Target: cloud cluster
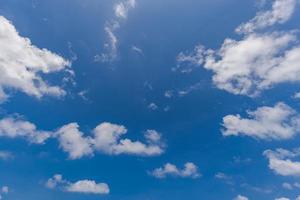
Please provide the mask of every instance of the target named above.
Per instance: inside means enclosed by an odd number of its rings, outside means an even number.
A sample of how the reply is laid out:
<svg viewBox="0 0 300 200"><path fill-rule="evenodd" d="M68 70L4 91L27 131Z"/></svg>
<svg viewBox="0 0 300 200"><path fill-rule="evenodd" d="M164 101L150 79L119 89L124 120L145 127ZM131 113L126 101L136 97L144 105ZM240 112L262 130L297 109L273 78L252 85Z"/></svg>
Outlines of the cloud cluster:
<svg viewBox="0 0 300 200"><path fill-rule="evenodd" d="M188 162L187 164L186 162L183 169L180 169L176 166L172 164L168 163L166 164L162 167L155 169L151 172L149 173L153 176L160 179L168 177L168 176L186 178L199 178L201 175L198 170L198 168L194 163Z"/></svg>
<svg viewBox="0 0 300 200"><path fill-rule="evenodd" d="M259 139L268 140L278 140L289 139L295 136L299 132L300 128L300 117L298 113L286 104L282 103L278 103L273 107L267 107L269 106L260 107L254 111L248 111L249 118L243 118L239 115L228 115L223 118L223 127L226 128L222 131L224 136L233 136L244 135L252 137Z"/></svg>
<svg viewBox="0 0 300 200"><path fill-rule="evenodd" d="M191 66L203 66L214 73L213 78L213 82L218 88L229 92L235 94L245 95L253 97L259 95L261 91L268 89L277 84L291 82L296 82L300 81L300 43L296 32L290 31L259 33L253 30L264 28L279 23L284 23L290 18L295 8L296 4L296 0L274 0L271 11L259 12L255 18L249 22L244 24L237 28L237 31L245 33L241 40L230 39L230 38L225 39L220 49L217 50L207 49L201 45L197 46L192 53L180 53L177 59L179 64L178 68L184 68L180 71L189 70Z"/></svg>
<svg viewBox="0 0 300 200"><path fill-rule="evenodd" d="M127 129L124 126L113 124L106 122L99 124L92 132L92 136L85 136L79 129L79 125L76 123L71 123L63 126L55 131L46 131L38 130L35 125L30 122L20 119L10 117L0 120L0 136L11 138L19 138L17 137L25 138L32 143L42 144L51 137L57 139L61 148L68 153L70 159L78 159L84 156L92 156L95 151L111 155L118 155L123 154L145 156L153 156L162 154L164 151L164 146L160 134L154 130L147 130L145 133L145 142L137 141L133 141L127 138L121 138L127 133Z"/></svg>
<svg viewBox="0 0 300 200"><path fill-rule="evenodd" d="M7 89L11 89L23 92L29 95L39 98L45 95L50 95L59 97L65 95L66 92L59 86L50 86L44 79L42 74L48 74L65 70L69 70L71 63L58 55L46 49L41 49L35 46L31 43L30 39L20 36L13 24L4 17L0 15L0 89L0 101L4 101L9 96L6 91Z"/></svg>
<svg viewBox="0 0 300 200"><path fill-rule="evenodd" d="M122 0L120 1L114 5L114 9L115 19L114 19L110 21L106 22L104 29L107 35L108 41L104 45L106 52L96 56L95 59L97 61L107 62L111 62L115 60L117 58L118 48L118 39L116 35L116 31L121 27L121 22L127 19L128 14L129 10L133 9L136 5L136 1L134 0Z"/></svg>
<svg viewBox="0 0 300 200"><path fill-rule="evenodd" d="M97 183L93 180L80 180L76 182L73 183L63 179L62 175L58 174L56 174L45 183L46 187L50 189L54 189L58 187L62 188L64 191L69 192L81 193L92 194L109 194L110 190L108 185L105 183Z"/></svg>
<svg viewBox="0 0 300 200"><path fill-rule="evenodd" d="M264 155L269 161L269 168L275 172L277 174L283 176L300 176L300 162L296 161L292 161L291 158L299 157L300 153L300 149L296 149L292 151L290 151L283 149L276 149L275 151L269 150L264 151Z"/></svg>

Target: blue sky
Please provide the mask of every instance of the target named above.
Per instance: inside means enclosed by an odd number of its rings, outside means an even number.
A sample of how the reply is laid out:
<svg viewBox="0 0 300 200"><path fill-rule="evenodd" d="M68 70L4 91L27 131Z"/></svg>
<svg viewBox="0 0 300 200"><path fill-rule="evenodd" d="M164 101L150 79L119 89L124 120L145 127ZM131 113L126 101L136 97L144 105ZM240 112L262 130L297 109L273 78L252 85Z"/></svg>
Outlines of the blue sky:
<svg viewBox="0 0 300 200"><path fill-rule="evenodd" d="M300 129L300 34L300 2L296 0L197 0L168 0L160 1L138 0L1 0L0 6L0 196L3 200L61 200L65 199L84 200L104 199L109 200L180 200L184 199L229 200L300 200L300 151L298 142Z"/></svg>

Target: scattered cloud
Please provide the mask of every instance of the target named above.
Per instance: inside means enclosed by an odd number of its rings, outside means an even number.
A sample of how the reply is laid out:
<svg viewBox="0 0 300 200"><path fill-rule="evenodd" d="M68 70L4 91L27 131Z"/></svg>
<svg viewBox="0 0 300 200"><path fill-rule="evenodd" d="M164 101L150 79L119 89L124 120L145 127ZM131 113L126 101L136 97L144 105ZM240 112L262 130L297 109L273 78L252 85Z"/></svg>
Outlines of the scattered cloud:
<svg viewBox="0 0 300 200"><path fill-rule="evenodd" d="M203 65L204 68L213 72L213 82L218 88L234 94L244 95L254 97L258 95L263 91L281 83L300 82L300 66L299 68L300 56L300 46L297 32L293 31L270 32L262 33L253 32L254 30L272 25L276 23L284 23L290 18L294 10L296 4L296 0L275 0L271 11L261 12L252 20L246 24L242 24L237 30L242 32L246 30L247 34L243 35L242 39L238 40L226 38L219 50L206 49L203 45L197 45L192 53L180 53L177 58L178 65L176 69L181 69L181 72L189 72L194 68Z"/></svg>
<svg viewBox="0 0 300 200"><path fill-rule="evenodd" d="M265 140L280 140L289 139L293 137L297 134L300 129L300 117L297 112L287 105L283 103L278 103L273 107L266 107L268 106L260 107L254 111L246 111L250 118L243 118L239 115L228 115L223 118L223 127L226 128L222 131L224 136L234 136L243 135Z"/></svg>
<svg viewBox="0 0 300 200"><path fill-rule="evenodd" d="M144 55L143 50L140 48L136 46L132 46L132 50L136 52L141 55Z"/></svg>
<svg viewBox="0 0 300 200"><path fill-rule="evenodd" d="M0 192L0 200L4 197L2 196L5 195L9 193L9 187L7 186L2 186Z"/></svg>
<svg viewBox="0 0 300 200"><path fill-rule="evenodd" d="M162 154L164 151L164 144L161 138L161 134L154 130L147 130L144 135L146 141L144 143L140 141L133 141L127 138L121 138L127 133L127 129L123 126L105 122L98 125L92 132L92 136L87 136L79 130L79 125L76 123L72 123L65 125L54 131L48 131L38 130L33 123L17 118L10 117L0 120L0 136L11 138L19 138L19 137L27 139L30 143L43 144L49 138L55 138L58 140L60 148L69 154L69 159L78 159L84 156L92 156L95 151L112 155L118 155L123 154L145 156L154 156Z"/></svg>
<svg viewBox="0 0 300 200"><path fill-rule="evenodd" d="M169 163L166 164L162 167L155 169L151 172L149 173L153 176L160 179L168 177L168 176L186 178L199 178L201 175L198 170L198 168L194 163L188 162L187 164L186 162L183 169L176 168L178 167L174 165Z"/></svg>
<svg viewBox="0 0 300 200"><path fill-rule="evenodd" d="M282 197L281 198L277 198L274 200L291 200L288 198Z"/></svg>
<svg viewBox="0 0 300 200"><path fill-rule="evenodd" d="M80 180L76 182L73 183L69 181L63 179L62 175L58 174L56 174L45 183L46 187L50 189L54 189L58 187L67 192L81 193L92 194L109 194L110 192L109 186L105 183L97 183L93 180Z"/></svg>
<svg viewBox="0 0 300 200"><path fill-rule="evenodd" d="M276 149L275 151L269 150L264 151L263 155L269 160L269 168L275 172L277 174L283 176L300 176L300 162L290 160L292 159L290 158L294 158L300 155L300 150L298 149L292 150L294 151L290 151L283 149Z"/></svg>
<svg viewBox="0 0 300 200"><path fill-rule="evenodd" d="M219 173L215 174L215 178L218 179L223 180L226 184L233 185L234 183L232 177L222 172L217 172Z"/></svg>
<svg viewBox="0 0 300 200"><path fill-rule="evenodd" d="M64 96L66 93L60 86L51 86L44 80L43 76L51 73L63 71L67 69L70 70L71 63L60 56L46 49L41 49L35 46L31 43L30 39L20 36L13 24L3 16L0 16L0 44L1 42L0 53L0 101L5 101L9 96L5 90L10 89L20 91L34 97L40 98L46 95L50 95L58 97Z"/></svg>
<svg viewBox="0 0 300 200"><path fill-rule="evenodd" d="M262 29L271 26L275 24L282 24L289 20L294 12L297 2L297 0L274 0L272 4L272 6L271 10L261 11L257 13L255 17L248 22L246 23L241 24L236 30L237 33L250 33L255 31L256 30Z"/></svg>

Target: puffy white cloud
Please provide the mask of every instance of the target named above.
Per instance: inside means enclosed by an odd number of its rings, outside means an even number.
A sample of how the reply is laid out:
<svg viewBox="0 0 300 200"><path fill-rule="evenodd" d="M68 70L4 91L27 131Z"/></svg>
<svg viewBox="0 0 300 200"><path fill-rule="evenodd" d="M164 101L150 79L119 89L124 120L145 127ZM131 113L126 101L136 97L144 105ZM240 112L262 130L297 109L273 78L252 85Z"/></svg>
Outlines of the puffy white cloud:
<svg viewBox="0 0 300 200"><path fill-rule="evenodd" d="M105 122L100 124L93 130L94 136L94 143L96 150L104 153L116 155L123 154L131 154L147 156L159 155L164 152L163 147L160 136L157 132L148 131L145 136L148 144L143 143L139 141L133 141L129 139L121 139L121 137L127 133L127 129L123 126L118 125Z"/></svg>
<svg viewBox="0 0 300 200"><path fill-rule="evenodd" d="M298 149L293 150L295 151L290 151L283 149L277 149L276 151L268 150L264 151L264 155L268 158L269 162L269 168L275 172L276 174L284 176L299 176L300 174L300 162L289 160L292 158L294 158L300 155L300 150Z"/></svg>
<svg viewBox="0 0 300 200"><path fill-rule="evenodd" d="M244 196L240 195L238 195L238 196L233 199L236 200L248 200L248 198Z"/></svg>
<svg viewBox="0 0 300 200"><path fill-rule="evenodd" d="M83 133L79 131L79 125L76 123L71 123L62 127L56 132L60 145L60 146L64 151L69 153L69 158L72 159L77 159L82 157L86 155L91 155L93 154L92 143L91 138L87 137L85 138Z"/></svg>
<svg viewBox="0 0 300 200"><path fill-rule="evenodd" d="M174 165L169 163L166 164L162 167L155 169L151 172L149 173L153 176L157 178L165 178L168 176L178 177L185 178L199 178L201 175L198 170L198 168L194 163L188 162L186 163L185 164L183 169L176 168L178 167Z"/></svg>
<svg viewBox="0 0 300 200"><path fill-rule="evenodd" d="M109 194L110 190L109 191L109 186L105 183L96 183L95 181L91 180L81 180L67 186L66 189L67 191L71 192L84 193L101 194Z"/></svg>
<svg viewBox="0 0 300 200"><path fill-rule="evenodd" d="M274 200L291 200L288 198L282 197L281 198L277 198Z"/></svg>
<svg viewBox="0 0 300 200"><path fill-rule="evenodd" d="M46 49L41 49L35 46L31 43L30 39L20 36L13 24L4 17L0 15L0 100L3 101L9 96L6 92L7 89L14 89L35 97L40 98L45 95L62 96L66 93L60 86L51 86L42 78L43 74L47 74L57 72L68 69L69 71L70 62L58 55Z"/></svg>
<svg viewBox="0 0 300 200"><path fill-rule="evenodd" d="M0 136L4 137L13 138L21 137L25 138L32 143L42 144L50 137L51 133L46 131L37 130L36 126L30 122L24 120L11 117L7 117L9 118L4 118L0 120Z"/></svg>
<svg viewBox="0 0 300 200"><path fill-rule="evenodd" d="M105 183L97 183L93 180L80 180L76 182L73 183L69 181L63 179L62 175L58 174L56 174L45 183L46 187L50 189L56 189L54 188L58 187L62 188L64 191L71 192L81 193L92 194L109 194L110 190L108 185Z"/></svg>
<svg viewBox="0 0 300 200"><path fill-rule="evenodd" d="M154 156L162 154L164 151L164 144L159 133L154 130L147 130L145 133L145 142L137 141L133 141L127 138L121 138L127 133L127 129L124 126L113 124L106 122L99 124L92 132L92 136L87 136L79 130L80 126L76 123L72 123L65 125L54 131L49 131L37 130L36 126L33 123L16 118L11 117L0 120L0 136L5 137L14 138L21 137L25 138L32 143L42 144L51 137L57 139L61 148L68 153L70 159L78 159L84 156L91 156L96 152L112 155L118 155L123 154L145 156Z"/></svg>
<svg viewBox="0 0 300 200"><path fill-rule="evenodd" d="M293 137L297 134L300 129L300 117L297 112L287 105L283 103L278 103L273 107L266 107L268 106L260 107L254 111L248 111L249 118L243 118L239 115L228 115L223 118L223 125L225 129L222 131L224 136L233 136L244 135L252 137L259 139L270 140L278 140L289 139Z"/></svg>
<svg viewBox="0 0 300 200"><path fill-rule="evenodd" d="M148 105L148 109L153 110L157 110L158 108L158 106L154 103L153 102Z"/></svg>
<svg viewBox="0 0 300 200"><path fill-rule="evenodd" d="M273 25L277 23L282 24L289 20L294 12L297 2L297 0L274 0L272 4L272 8L271 10L261 11L257 13L255 17L248 22L241 25L236 29L236 32L241 33L249 33L259 29L262 29Z"/></svg>
<svg viewBox="0 0 300 200"><path fill-rule="evenodd" d="M245 95L253 97L258 96L262 91L281 83L296 82L300 82L300 49L298 33L290 31L259 33L250 31L260 28L272 25L276 23L283 23L290 18L295 8L296 0L275 0L272 11L261 12L252 20L248 23L241 25L238 30L250 29L240 40L226 38L220 48L216 50L208 49L201 45L196 46L193 52L189 53L180 53L177 58L178 64L177 69L183 72L190 72L194 67L203 65L204 68L213 72L213 82L218 88L234 94Z"/></svg>
<svg viewBox="0 0 300 200"><path fill-rule="evenodd" d="M293 185L289 183L286 183L286 182L282 184L282 186L284 189L291 190L293 189Z"/></svg>

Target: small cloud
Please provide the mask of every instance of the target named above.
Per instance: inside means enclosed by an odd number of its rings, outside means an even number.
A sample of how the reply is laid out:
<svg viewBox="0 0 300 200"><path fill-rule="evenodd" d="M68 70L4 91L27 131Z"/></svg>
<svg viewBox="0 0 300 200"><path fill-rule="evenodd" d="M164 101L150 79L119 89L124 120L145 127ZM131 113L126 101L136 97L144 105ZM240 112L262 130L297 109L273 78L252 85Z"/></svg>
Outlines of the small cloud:
<svg viewBox="0 0 300 200"><path fill-rule="evenodd" d="M155 103L151 103L148 105L148 109L153 110L153 111L158 109L158 107Z"/></svg>

